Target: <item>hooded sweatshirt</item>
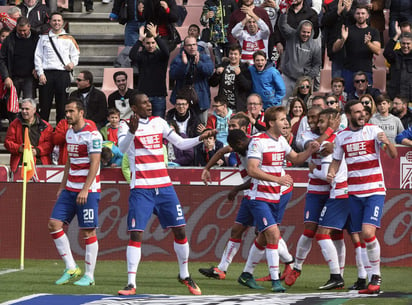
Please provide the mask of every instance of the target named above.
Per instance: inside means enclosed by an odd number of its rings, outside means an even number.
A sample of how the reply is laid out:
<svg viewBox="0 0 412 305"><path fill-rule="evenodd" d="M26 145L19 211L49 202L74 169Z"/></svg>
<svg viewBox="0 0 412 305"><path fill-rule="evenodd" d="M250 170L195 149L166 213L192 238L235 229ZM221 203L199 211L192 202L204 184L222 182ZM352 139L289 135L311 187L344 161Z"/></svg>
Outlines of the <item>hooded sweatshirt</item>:
<svg viewBox="0 0 412 305"><path fill-rule="evenodd" d="M287 24L287 14L285 14L280 16L279 21L279 27L282 34L286 40L286 46L281 61L281 69L284 74L290 78L295 80L302 76L309 76L313 78L317 76L320 72L321 62L321 49L319 44L313 40L314 31L312 29L310 38L305 42L301 42L300 33L303 23L309 22L313 26L311 22L307 20L302 20L296 30Z"/></svg>

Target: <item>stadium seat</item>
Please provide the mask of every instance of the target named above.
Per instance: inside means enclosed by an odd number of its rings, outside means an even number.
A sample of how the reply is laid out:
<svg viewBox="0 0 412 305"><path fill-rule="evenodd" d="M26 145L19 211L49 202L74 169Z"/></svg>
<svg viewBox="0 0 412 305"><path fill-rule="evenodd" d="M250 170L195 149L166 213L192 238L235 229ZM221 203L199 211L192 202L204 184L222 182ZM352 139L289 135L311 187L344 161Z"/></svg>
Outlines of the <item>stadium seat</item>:
<svg viewBox="0 0 412 305"><path fill-rule="evenodd" d="M378 89L382 92L380 93L386 93L386 70L380 69L373 69L373 87Z"/></svg>
<svg viewBox="0 0 412 305"><path fill-rule="evenodd" d="M198 6L188 5L186 6L185 6L187 11L187 15L182 25L184 27L188 27L192 24L197 24L201 28L200 19L202 12L202 6Z"/></svg>
<svg viewBox="0 0 412 305"><path fill-rule="evenodd" d="M382 69L386 71L386 61L383 55L383 54L382 50L379 55L374 55L373 60L374 66L375 64L376 69Z"/></svg>
<svg viewBox="0 0 412 305"><path fill-rule="evenodd" d="M318 91L319 92L325 94L331 92L331 70L329 69L322 69L320 73L320 87Z"/></svg>
<svg viewBox="0 0 412 305"><path fill-rule="evenodd" d="M326 69L331 70L332 66L332 64L327 54L325 54L324 59L324 64L323 69Z"/></svg>
<svg viewBox="0 0 412 305"><path fill-rule="evenodd" d="M118 71L122 71L126 72L127 76L128 88L133 88L133 68L104 68L104 70L102 86L101 90L105 93L106 97L106 98L113 92L117 90L117 88L113 80L113 74Z"/></svg>

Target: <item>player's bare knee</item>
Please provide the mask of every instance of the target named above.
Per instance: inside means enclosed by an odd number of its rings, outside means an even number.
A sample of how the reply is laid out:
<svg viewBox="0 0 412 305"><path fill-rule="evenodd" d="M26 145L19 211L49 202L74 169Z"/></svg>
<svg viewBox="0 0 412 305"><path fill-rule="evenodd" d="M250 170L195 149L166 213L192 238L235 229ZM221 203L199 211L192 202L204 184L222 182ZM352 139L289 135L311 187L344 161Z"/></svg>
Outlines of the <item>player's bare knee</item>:
<svg viewBox="0 0 412 305"><path fill-rule="evenodd" d="M91 237L96 236L96 231L93 227L93 229L84 229L80 230L83 238L86 239Z"/></svg>
<svg viewBox="0 0 412 305"><path fill-rule="evenodd" d="M142 237L143 233L142 231L131 231L130 234L130 240L136 242L140 242L142 241Z"/></svg>
<svg viewBox="0 0 412 305"><path fill-rule="evenodd" d="M173 233L174 233L175 239L180 240L182 240L186 238L185 229L185 227L177 227L172 229Z"/></svg>
<svg viewBox="0 0 412 305"><path fill-rule="evenodd" d="M232 227L231 234L231 238L234 239L240 239L242 238L242 234L245 232L246 228L246 227L239 224L234 224Z"/></svg>
<svg viewBox="0 0 412 305"><path fill-rule="evenodd" d="M63 225L63 223L59 221L53 219L49 219L48 224L48 229L50 233L55 232L61 229L62 229Z"/></svg>

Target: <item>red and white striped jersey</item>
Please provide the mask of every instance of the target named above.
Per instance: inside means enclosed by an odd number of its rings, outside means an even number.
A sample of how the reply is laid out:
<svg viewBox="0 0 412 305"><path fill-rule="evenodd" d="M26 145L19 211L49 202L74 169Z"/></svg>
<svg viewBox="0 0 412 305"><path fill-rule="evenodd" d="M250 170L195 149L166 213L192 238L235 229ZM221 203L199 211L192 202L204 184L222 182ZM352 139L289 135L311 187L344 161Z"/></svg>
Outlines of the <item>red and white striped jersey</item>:
<svg viewBox="0 0 412 305"><path fill-rule="evenodd" d="M232 32L233 37L237 39L242 47L241 62L248 62L251 66L253 63L253 54L255 51L262 50L266 52L268 47L268 41L270 33L270 30L266 24L261 18L256 22L259 28L258 32L254 35L250 35L248 31L244 29L242 22L240 22L233 27Z"/></svg>
<svg viewBox="0 0 412 305"><path fill-rule="evenodd" d="M309 179L307 188L307 192L313 194L325 195L330 193L330 184L325 180L319 178L315 175L311 173L308 174ZM307 142L316 140L320 136L309 130L303 132L302 137L303 141L302 141L304 148ZM315 152L317 153L312 153L311 160L316 166L316 170L321 170L321 156L319 151Z"/></svg>
<svg viewBox="0 0 412 305"><path fill-rule="evenodd" d="M139 119L139 126L135 133L133 140L128 148L126 152L128 154L131 176L130 188L156 188L170 186L172 185L164 160L163 145L163 138L165 138L173 131L167 123L167 122L159 117L151 117L147 119ZM119 139L119 145L129 131L129 127L125 121L120 122L118 137Z"/></svg>
<svg viewBox="0 0 412 305"><path fill-rule="evenodd" d="M383 132L382 129L377 126L369 124L365 124L365 126L357 131L353 131L347 128L338 133L335 142L335 147L332 159L341 160L345 158L347 164L348 176L348 191L349 195L355 195L359 197L364 197L372 195L382 195L386 194L386 190L384 180L380 159L380 141L377 140L378 133Z"/></svg>
<svg viewBox="0 0 412 305"><path fill-rule="evenodd" d="M95 153L101 154L102 148L102 136L96 128L86 122L86 125L79 131L76 132L71 128L67 130L66 137L67 148L70 165L66 186L66 190L77 192L81 191L89 173L90 165L90 160L89 155ZM89 189L89 192L101 192L100 177L100 164L95 178Z"/></svg>
<svg viewBox="0 0 412 305"><path fill-rule="evenodd" d="M282 174L285 156L289 154L292 150L285 138L281 136L277 139L272 138L266 133L261 133L253 137L249 145L248 154L248 159L260 159L260 169L266 173L275 176L280 177ZM281 186L277 183L259 180L253 178L248 196L249 199L258 200L274 203L279 203L281 192Z"/></svg>
<svg viewBox="0 0 412 305"><path fill-rule="evenodd" d="M339 199L348 198L347 170L346 161L343 159L341 165L330 187L330 193L329 197L332 199ZM321 169L319 170L318 168L313 171L313 175L317 178L321 179L326 181L329 167L333 159L331 153L327 156L321 158ZM326 143L334 142L335 138L336 138L336 134L334 134L321 144Z"/></svg>

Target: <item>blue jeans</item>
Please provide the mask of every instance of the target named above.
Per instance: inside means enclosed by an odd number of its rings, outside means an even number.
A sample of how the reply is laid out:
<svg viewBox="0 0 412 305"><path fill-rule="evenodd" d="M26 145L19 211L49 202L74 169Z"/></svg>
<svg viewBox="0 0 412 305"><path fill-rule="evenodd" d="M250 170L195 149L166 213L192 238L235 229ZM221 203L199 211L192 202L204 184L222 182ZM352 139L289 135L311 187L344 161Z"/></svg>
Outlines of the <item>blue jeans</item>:
<svg viewBox="0 0 412 305"><path fill-rule="evenodd" d="M140 27L145 25L145 22L141 22L134 20L128 20L125 27L125 46L132 46L136 43L139 38L139 29Z"/></svg>
<svg viewBox="0 0 412 305"><path fill-rule="evenodd" d="M166 106L166 98L162 96L150 96L149 99L152 105L152 116L158 116L162 118L165 118Z"/></svg>

